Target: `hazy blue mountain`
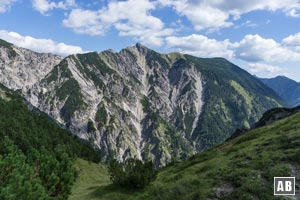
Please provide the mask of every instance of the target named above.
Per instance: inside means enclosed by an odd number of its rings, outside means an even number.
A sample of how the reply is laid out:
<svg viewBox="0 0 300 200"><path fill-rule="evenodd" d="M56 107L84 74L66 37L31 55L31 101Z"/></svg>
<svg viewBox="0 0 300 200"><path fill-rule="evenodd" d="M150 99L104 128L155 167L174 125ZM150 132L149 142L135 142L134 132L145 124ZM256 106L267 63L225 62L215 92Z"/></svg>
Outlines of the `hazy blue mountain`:
<svg viewBox="0 0 300 200"><path fill-rule="evenodd" d="M288 78L284 76L278 76L274 78L259 78L261 81L276 92L289 106L296 106L300 104L300 83Z"/></svg>

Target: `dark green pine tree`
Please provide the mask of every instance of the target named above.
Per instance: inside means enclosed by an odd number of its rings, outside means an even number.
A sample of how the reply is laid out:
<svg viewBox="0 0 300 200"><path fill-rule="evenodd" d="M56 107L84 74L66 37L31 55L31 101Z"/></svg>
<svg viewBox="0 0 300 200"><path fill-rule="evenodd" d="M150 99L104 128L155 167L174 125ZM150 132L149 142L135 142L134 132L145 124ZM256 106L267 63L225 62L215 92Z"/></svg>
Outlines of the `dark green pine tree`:
<svg viewBox="0 0 300 200"><path fill-rule="evenodd" d="M17 148L8 137L3 137L0 146L1 152L0 159L0 199L11 200L21 199L24 200L30 200L35 199L40 200L44 200L48 199L46 192L38 176L37 177L34 170L26 161L26 156L19 150Z"/></svg>
<svg viewBox="0 0 300 200"><path fill-rule="evenodd" d="M66 199L70 193L72 184L75 180L75 170L73 167L73 161L65 151L64 146L60 145L57 145L54 150L54 152L50 152L43 148L38 151L34 149L32 150L34 158L35 167L38 171L38 175L42 181L45 188L49 197L55 197L55 199Z"/></svg>

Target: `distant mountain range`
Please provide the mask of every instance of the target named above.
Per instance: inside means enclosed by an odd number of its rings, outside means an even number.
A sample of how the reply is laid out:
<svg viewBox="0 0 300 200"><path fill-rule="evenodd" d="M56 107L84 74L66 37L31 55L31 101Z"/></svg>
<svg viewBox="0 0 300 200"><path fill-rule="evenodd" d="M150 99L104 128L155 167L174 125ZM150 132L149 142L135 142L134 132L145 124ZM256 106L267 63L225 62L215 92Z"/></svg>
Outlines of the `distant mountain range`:
<svg viewBox="0 0 300 200"><path fill-rule="evenodd" d="M284 105L279 96L271 89L244 70L222 58L200 58L178 53L160 54L140 44L126 48L118 52L108 51L71 55L64 58L50 54L40 54L16 46L0 39L0 83L11 89L18 91L34 106L46 113L60 124L75 134L93 144L100 149L102 159L106 160L116 156L120 160L135 156L142 159L152 159L156 165L164 165L174 159L185 159L192 155L222 142L232 134L237 127L248 127L260 118L266 110Z"/></svg>
<svg viewBox="0 0 300 200"><path fill-rule="evenodd" d="M300 83L288 78L284 76L278 76L274 78L259 78L262 82L272 89L291 107L300 105Z"/></svg>

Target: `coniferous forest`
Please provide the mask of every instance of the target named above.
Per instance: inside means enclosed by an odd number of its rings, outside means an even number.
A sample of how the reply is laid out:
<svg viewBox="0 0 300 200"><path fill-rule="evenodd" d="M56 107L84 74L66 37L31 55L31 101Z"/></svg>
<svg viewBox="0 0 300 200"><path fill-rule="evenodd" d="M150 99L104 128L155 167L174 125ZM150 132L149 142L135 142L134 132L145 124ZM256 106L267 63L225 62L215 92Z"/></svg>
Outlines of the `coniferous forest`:
<svg viewBox="0 0 300 200"><path fill-rule="evenodd" d="M38 111L30 111L26 105L24 100L16 94L8 91L2 86L0 89L1 96L0 101L0 188L0 199L10 200L15 199L29 200L36 199L66 199L70 193L72 185L76 177L76 172L72 164L76 158L82 158L89 161L100 162L99 152L96 152L93 147L60 127L44 114Z"/></svg>

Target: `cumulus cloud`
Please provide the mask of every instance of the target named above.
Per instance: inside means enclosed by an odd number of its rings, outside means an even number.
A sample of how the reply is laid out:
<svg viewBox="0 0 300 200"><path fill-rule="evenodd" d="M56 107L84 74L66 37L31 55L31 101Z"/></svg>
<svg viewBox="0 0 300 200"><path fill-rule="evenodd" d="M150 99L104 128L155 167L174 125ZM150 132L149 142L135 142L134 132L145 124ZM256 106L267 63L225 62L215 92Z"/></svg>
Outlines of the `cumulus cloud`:
<svg viewBox="0 0 300 200"><path fill-rule="evenodd" d="M231 43L227 40L222 41L218 41L214 39L210 39L205 36L201 35L193 34L192 35L184 37L177 37L171 36L166 38L166 41L167 47L173 50L188 54L191 54L196 56L205 57L225 57L229 58L233 57L233 52L230 48Z"/></svg>
<svg viewBox="0 0 300 200"><path fill-rule="evenodd" d="M182 37L178 37L170 36L166 38L166 43L168 48L172 50L178 51L202 57L220 57L233 58L242 60L253 63L260 62L272 62L295 61L300 61L300 51L299 47L300 41L300 33L293 35L289 36L281 42L277 42L272 39L264 38L258 35L246 35L241 41L237 42L232 42L228 40L221 41L213 39L207 38L206 36L194 34L187 36Z"/></svg>
<svg viewBox="0 0 300 200"><path fill-rule="evenodd" d="M224 57L228 59L234 59L238 61L244 61L247 63L244 68L250 72L250 73L258 75L262 77L272 77L278 75L287 75L287 68L277 66L278 62L284 65L287 62L300 62L300 33L297 34L291 35L278 42L272 39L264 38L259 35L247 35L241 40L237 42L232 42L228 40L220 40L212 39L202 35L194 34L182 37L178 37L170 36L166 38L167 47L172 51L177 51L200 57Z"/></svg>
<svg viewBox="0 0 300 200"><path fill-rule="evenodd" d="M283 44L287 46L300 46L300 33L296 33L298 34L291 35L283 39Z"/></svg>
<svg viewBox="0 0 300 200"><path fill-rule="evenodd" d="M20 47L26 48L37 52L44 53L51 53L60 55L65 56L72 54L80 53L84 53L80 46L75 46L69 45L62 43L58 43L50 39L38 39L28 36L23 36L15 32L9 32L5 30L0 30L0 38L1 38Z"/></svg>
<svg viewBox="0 0 300 200"><path fill-rule="evenodd" d="M74 29L75 32L83 34L96 35L104 35L107 31L113 27L118 31L120 36L130 36L147 45L154 46L158 46L162 45L164 36L172 35L173 30L165 27L164 23L159 18L152 16L150 12L155 9L155 2L147 0L128 0L126 1L110 1L107 6L97 11L77 9L72 10L67 19L63 20L63 25L70 28Z"/></svg>
<svg viewBox="0 0 300 200"><path fill-rule="evenodd" d="M63 25L69 28L75 29L74 30L74 31L81 34L96 35L104 35L108 28L109 28L109 24L107 23L101 23L101 21L100 16L98 11L85 10L79 9L73 9L69 15L67 19L63 20Z"/></svg>
<svg viewBox="0 0 300 200"><path fill-rule="evenodd" d="M173 36L176 29L172 28L167 28L161 19L152 15L151 12L156 10L160 7L171 7L180 16L186 17L192 24L195 30L201 30L206 29L210 32L218 30L221 28L233 26L235 21L240 18L243 14L259 10L280 11L291 17L298 17L300 9L300 5L297 0L264 0L266 1L256 0L249 1L233 0L229 1L223 0L126 0L122 1L108 1L107 5L97 10L89 10L80 8L74 9L70 12L66 19L62 20L65 27L72 28L76 33L92 35L104 35L113 28L118 31L120 36L128 36L147 45L154 46L161 46L164 42L165 37ZM247 21L240 26L254 27L257 26L253 21ZM58 3L48 2L47 7L60 7ZM50 1L48 0L33 0L36 1Z"/></svg>
<svg viewBox="0 0 300 200"><path fill-rule="evenodd" d="M300 17L300 11L299 6L298 8L294 8L289 10L286 12L288 16L294 17L298 17L296 18Z"/></svg>
<svg viewBox="0 0 300 200"><path fill-rule="evenodd" d="M258 74L262 77L273 77L279 75L285 74L287 70L287 68L276 66L268 64L258 63L250 63L246 68L250 73L254 74Z"/></svg>
<svg viewBox="0 0 300 200"><path fill-rule="evenodd" d="M1 0L0 3L0 13L4 13L8 11L10 8L12 4L16 2L16 0Z"/></svg>
<svg viewBox="0 0 300 200"><path fill-rule="evenodd" d="M56 2L47 0L33 0L32 3L33 8L39 12L44 15L48 15L48 12L54 9L66 9L71 8L75 6L76 6L75 0L68 0Z"/></svg>
<svg viewBox="0 0 300 200"><path fill-rule="evenodd" d="M289 49L295 52L297 52L299 53L295 56L300 56L300 33L296 33L298 34L291 35L287 37L282 40L282 43L284 47Z"/></svg>
<svg viewBox="0 0 300 200"><path fill-rule="evenodd" d="M258 35L246 35L239 43L235 43L235 56L236 58L251 62L266 61L270 62L275 61L284 61L291 60L300 59L300 54L289 49L290 48L285 48L284 46L272 39L265 39Z"/></svg>
<svg viewBox="0 0 300 200"><path fill-rule="evenodd" d="M300 6L298 0L263 0L265 1L257 0L248 1L234 0L172 0L158 0L158 3L163 6L170 6L179 14L186 17L191 21L194 26L195 30L210 29L217 29L233 25L234 20L239 19L241 15L254 11L258 10L281 11L292 17L300 17Z"/></svg>

